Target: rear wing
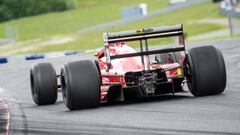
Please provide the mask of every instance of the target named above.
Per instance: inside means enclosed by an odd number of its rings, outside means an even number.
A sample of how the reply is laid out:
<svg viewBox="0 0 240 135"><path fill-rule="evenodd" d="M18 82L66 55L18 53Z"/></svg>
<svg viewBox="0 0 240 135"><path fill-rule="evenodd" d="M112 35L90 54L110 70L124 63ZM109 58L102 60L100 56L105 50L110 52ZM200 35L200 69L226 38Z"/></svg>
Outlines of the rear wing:
<svg viewBox="0 0 240 135"><path fill-rule="evenodd" d="M177 25L172 26L154 27L150 27L137 30L132 30L117 32L103 33L104 45L105 46L106 58L107 63L110 68L111 60L112 59L117 59L129 57L141 56L143 64L144 64L143 56L155 54L172 52L181 51L185 51L185 47L184 36L183 27L182 23ZM120 55L110 56L109 45L114 45L114 43L121 42L137 41L138 39L140 42L140 51L141 52L124 54ZM160 38L169 37L174 37L172 36L177 36L179 37L179 41L180 47L170 48L157 50L149 51L148 48L148 39ZM143 50L143 41L145 41L145 50Z"/></svg>
<svg viewBox="0 0 240 135"><path fill-rule="evenodd" d="M113 43L120 42L133 41L140 40L144 40L154 38L158 38L176 36L183 35L183 29L182 24L178 24L180 25L171 26L155 27L150 27L137 30L132 30L117 32L104 33L104 42Z"/></svg>

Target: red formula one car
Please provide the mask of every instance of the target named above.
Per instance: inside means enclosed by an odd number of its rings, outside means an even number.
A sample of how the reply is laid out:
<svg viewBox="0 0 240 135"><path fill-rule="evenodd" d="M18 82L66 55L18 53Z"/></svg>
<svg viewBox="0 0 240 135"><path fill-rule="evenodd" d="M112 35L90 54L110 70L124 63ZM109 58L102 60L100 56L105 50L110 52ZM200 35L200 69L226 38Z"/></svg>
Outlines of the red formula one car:
<svg viewBox="0 0 240 135"><path fill-rule="evenodd" d="M188 51L185 50L184 38L182 25L157 27L144 28L140 30L135 30L106 33L103 34L104 42L104 49L97 53L94 59L83 59L78 61L70 62L63 64L60 75L56 75L56 71L50 63L41 63L33 65L30 72L32 96L35 103L39 105L54 104L57 99L57 92L61 89L64 102L70 110L86 108L98 107L101 101L105 101L109 102L118 101L123 101L127 99L138 98L145 98L157 96L161 94L184 92L183 85L187 84L189 91L195 96L213 95L222 93L226 86L226 72L224 60L220 51L216 48L212 46L206 46L193 48ZM179 40L179 47L149 50L148 45L148 41L156 38L177 36ZM138 52L128 45L133 41L139 41L140 47Z"/></svg>

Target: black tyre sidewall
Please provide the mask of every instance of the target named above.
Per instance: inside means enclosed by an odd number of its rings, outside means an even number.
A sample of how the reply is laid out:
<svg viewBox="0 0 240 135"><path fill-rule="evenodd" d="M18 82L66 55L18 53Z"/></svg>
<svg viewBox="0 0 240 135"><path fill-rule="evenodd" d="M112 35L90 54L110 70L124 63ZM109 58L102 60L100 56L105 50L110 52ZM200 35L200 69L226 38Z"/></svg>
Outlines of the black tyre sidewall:
<svg viewBox="0 0 240 135"><path fill-rule="evenodd" d="M226 72L224 60L222 55L220 51L216 48L212 46L205 46L203 47L193 48L189 50L188 55L188 60L191 71L191 80L190 89L191 93L195 96L202 96L219 94L223 92L226 86Z"/></svg>
<svg viewBox="0 0 240 135"><path fill-rule="evenodd" d="M99 71L95 62L91 60L83 60L81 61L71 62L63 65L61 72L66 85L64 90L66 94L66 96L64 100L67 107L71 110L81 109L86 108L91 108L98 107L100 102L100 80Z"/></svg>
<svg viewBox="0 0 240 135"><path fill-rule="evenodd" d="M56 102L57 98L57 79L56 72L51 63L38 63L40 64L33 65L30 71L31 87L32 97L34 102L39 105L44 105L53 104Z"/></svg>
<svg viewBox="0 0 240 135"><path fill-rule="evenodd" d="M38 70L37 72L38 68L37 70L36 65L35 65L31 68L30 73L31 88L32 97L34 102L39 105L39 86L38 81L39 83L38 79L39 80L37 76L38 72L37 74Z"/></svg>

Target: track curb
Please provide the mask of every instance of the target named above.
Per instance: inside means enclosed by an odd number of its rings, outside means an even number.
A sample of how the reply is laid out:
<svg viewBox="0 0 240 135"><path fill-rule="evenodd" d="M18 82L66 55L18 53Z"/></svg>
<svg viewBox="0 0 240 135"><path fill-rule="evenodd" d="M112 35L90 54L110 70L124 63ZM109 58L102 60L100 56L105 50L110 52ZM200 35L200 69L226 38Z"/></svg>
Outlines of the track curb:
<svg viewBox="0 0 240 135"><path fill-rule="evenodd" d="M0 112L0 119L2 116L3 122L3 127L1 127L0 132L1 134L6 135L17 134L24 135L28 134L28 130L27 120L22 106L20 101L13 96L12 95L11 93L4 89L0 87L0 110L3 112Z"/></svg>

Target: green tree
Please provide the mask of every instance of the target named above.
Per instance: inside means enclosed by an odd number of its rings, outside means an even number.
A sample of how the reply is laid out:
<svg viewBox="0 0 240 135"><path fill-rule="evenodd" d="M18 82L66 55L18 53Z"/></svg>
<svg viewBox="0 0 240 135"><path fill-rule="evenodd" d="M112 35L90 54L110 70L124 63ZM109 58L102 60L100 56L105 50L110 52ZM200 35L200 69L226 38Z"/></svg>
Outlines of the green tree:
<svg viewBox="0 0 240 135"><path fill-rule="evenodd" d="M56 12L63 11L74 8L74 0L0 0L0 22L5 21L12 19L15 19L23 17L28 16L36 15L51 12Z"/></svg>

